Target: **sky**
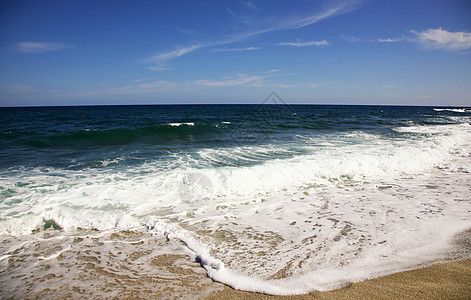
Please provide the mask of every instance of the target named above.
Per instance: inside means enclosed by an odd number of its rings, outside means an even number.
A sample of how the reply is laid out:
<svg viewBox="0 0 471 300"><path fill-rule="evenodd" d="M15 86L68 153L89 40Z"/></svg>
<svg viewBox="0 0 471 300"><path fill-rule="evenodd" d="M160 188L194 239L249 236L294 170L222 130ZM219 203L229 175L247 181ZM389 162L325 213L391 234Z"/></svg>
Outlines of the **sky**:
<svg viewBox="0 0 471 300"><path fill-rule="evenodd" d="M316 0L306 1L238 0L234 1L214 0L161 0L157 1L81 0L40 1L4 0L0 2L0 106L87 105L132 104L261 103L271 92L275 92L288 104L353 104L471 106L471 0Z"/></svg>

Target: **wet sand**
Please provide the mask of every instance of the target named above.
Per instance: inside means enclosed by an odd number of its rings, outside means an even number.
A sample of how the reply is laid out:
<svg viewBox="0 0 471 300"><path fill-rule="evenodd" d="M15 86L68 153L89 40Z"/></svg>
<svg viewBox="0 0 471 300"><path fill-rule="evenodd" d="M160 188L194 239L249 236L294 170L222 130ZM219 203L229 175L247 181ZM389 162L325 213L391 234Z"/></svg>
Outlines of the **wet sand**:
<svg viewBox="0 0 471 300"><path fill-rule="evenodd" d="M306 295L288 296L272 296L235 290L222 284L211 280L199 263L184 253L184 244L177 240L168 240L164 237L154 236L147 232L125 231L110 233L95 233L91 231L78 231L70 235L51 230L46 232L19 238L11 237L2 241L4 257L0 261L0 299L79 299L177 299L372 299L471 299L471 258L450 262L436 264L425 268L402 272L379 278L351 284L338 290L323 292L316 291ZM467 231L457 236L456 240L459 245L458 257L468 257L471 252L470 233Z"/></svg>
<svg viewBox="0 0 471 300"><path fill-rule="evenodd" d="M326 292L320 292L316 291L306 295L288 296L272 296L247 292L238 291L228 287L205 298L206 300L221 299L471 299L471 259L436 264L425 268L401 272L386 276L352 284L337 290Z"/></svg>

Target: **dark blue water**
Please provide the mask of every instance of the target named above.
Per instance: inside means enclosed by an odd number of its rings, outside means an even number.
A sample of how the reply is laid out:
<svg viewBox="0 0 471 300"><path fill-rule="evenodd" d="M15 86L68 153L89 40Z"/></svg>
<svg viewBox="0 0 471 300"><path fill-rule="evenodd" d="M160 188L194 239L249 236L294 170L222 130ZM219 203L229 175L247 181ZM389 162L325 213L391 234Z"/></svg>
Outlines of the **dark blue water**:
<svg viewBox="0 0 471 300"><path fill-rule="evenodd" d="M429 107L339 106L298 105L167 105L163 106L104 106L82 107L0 108L0 117L2 121L0 125L0 168L23 167L39 167L82 168L97 165L97 161L127 156L130 164L163 159L168 159L169 155L182 152L191 153L199 149L210 148L291 144L295 147L299 136L318 136L337 132L362 131L393 137L398 134L390 129L394 127L413 124L443 124L455 122L447 117L460 114L452 111L436 111Z"/></svg>

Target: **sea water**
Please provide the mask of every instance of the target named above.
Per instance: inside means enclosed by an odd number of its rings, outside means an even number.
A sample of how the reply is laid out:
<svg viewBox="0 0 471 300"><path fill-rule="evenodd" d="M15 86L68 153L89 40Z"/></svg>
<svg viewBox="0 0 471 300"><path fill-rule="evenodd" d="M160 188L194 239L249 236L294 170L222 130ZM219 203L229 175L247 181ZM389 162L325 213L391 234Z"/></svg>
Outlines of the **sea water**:
<svg viewBox="0 0 471 300"><path fill-rule="evenodd" d="M184 105L148 106L1 108L0 141L0 261L1 297L39 296L62 290L62 296L91 295L109 297L124 295L120 291L146 291L151 295L167 297L211 290L211 279L242 290L282 295L334 289L349 283L426 265L434 262L471 256L468 248L471 223L471 111L461 108L360 106L289 105L280 102L270 105Z"/></svg>

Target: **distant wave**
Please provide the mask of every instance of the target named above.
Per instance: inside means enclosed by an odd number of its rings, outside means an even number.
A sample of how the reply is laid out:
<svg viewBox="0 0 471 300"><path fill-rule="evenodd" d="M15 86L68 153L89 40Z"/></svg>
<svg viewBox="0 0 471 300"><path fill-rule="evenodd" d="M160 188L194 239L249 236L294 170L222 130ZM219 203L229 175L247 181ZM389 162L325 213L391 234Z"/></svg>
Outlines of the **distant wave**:
<svg viewBox="0 0 471 300"><path fill-rule="evenodd" d="M447 111L456 112L460 113L471 112L471 110L464 108L434 108L434 111L440 112L441 111Z"/></svg>
<svg viewBox="0 0 471 300"><path fill-rule="evenodd" d="M180 126L185 125L189 126L193 126L196 124L193 122L186 122L182 123L168 123L165 125L176 126Z"/></svg>
<svg viewBox="0 0 471 300"><path fill-rule="evenodd" d="M152 143L166 143L170 141L190 139L195 136L211 136L218 133L218 126L209 124L196 124L193 122L187 122L185 123L167 123L144 127L111 129L106 130L96 129L90 129L77 130L64 133L59 133L44 135L37 133L22 134L22 139L21 143L36 147L75 146L94 146L123 145L137 142Z"/></svg>

